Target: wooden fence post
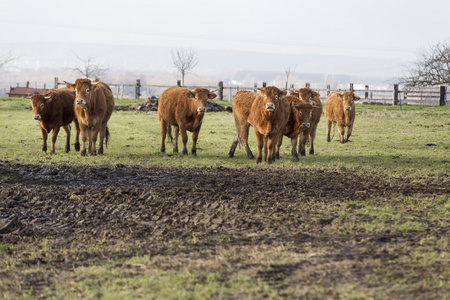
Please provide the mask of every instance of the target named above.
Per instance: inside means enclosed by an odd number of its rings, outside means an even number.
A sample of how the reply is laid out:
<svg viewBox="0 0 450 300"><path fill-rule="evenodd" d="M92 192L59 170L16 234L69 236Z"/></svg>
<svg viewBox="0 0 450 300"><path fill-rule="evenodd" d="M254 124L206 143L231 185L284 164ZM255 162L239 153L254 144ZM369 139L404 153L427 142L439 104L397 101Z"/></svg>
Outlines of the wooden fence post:
<svg viewBox="0 0 450 300"><path fill-rule="evenodd" d="M327 97L331 92L331 88L330 84L327 84Z"/></svg>
<svg viewBox="0 0 450 300"><path fill-rule="evenodd" d="M439 105L441 106L445 106L446 96L446 86L440 86L440 98Z"/></svg>
<svg viewBox="0 0 450 300"><path fill-rule="evenodd" d="M310 87L310 83L306 82L305 85L305 87Z"/></svg>
<svg viewBox="0 0 450 300"><path fill-rule="evenodd" d="M181 80L177 80L177 87L181 87Z"/></svg>
<svg viewBox="0 0 450 300"><path fill-rule="evenodd" d="M393 105L398 105L398 84L394 84L393 97Z"/></svg>
<svg viewBox="0 0 450 300"><path fill-rule="evenodd" d="M218 86L218 100L223 100L223 81L219 81Z"/></svg>
<svg viewBox="0 0 450 300"><path fill-rule="evenodd" d="M294 84L291 84L289 92L291 93L295 91L294 86Z"/></svg>
<svg viewBox="0 0 450 300"><path fill-rule="evenodd" d="M263 82L262 84L262 88L265 88L266 86L266 82Z"/></svg>
<svg viewBox="0 0 450 300"><path fill-rule="evenodd" d="M255 93L258 92L257 83L254 83L254 91Z"/></svg>
<svg viewBox="0 0 450 300"><path fill-rule="evenodd" d="M369 85L365 85L365 99L368 99L369 93Z"/></svg>
<svg viewBox="0 0 450 300"><path fill-rule="evenodd" d="M140 79L136 79L135 95L135 102L136 104L136 100L139 99L140 95L141 95L140 90Z"/></svg>
<svg viewBox="0 0 450 300"><path fill-rule="evenodd" d="M349 83L349 89L351 92L355 92L354 91L353 83Z"/></svg>
<svg viewBox="0 0 450 300"><path fill-rule="evenodd" d="M54 80L54 89L58 89L58 77L55 77Z"/></svg>

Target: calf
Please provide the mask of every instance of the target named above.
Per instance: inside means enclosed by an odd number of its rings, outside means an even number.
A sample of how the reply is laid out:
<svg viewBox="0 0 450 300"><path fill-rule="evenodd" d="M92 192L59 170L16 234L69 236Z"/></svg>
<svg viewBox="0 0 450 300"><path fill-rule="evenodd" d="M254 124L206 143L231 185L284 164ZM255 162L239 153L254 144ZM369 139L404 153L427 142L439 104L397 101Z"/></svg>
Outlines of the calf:
<svg viewBox="0 0 450 300"><path fill-rule="evenodd" d="M70 152L70 135L71 131L70 124L73 120L76 126L76 138L75 149L79 148L79 128L73 107L73 103L75 99L75 93L67 88L52 90L42 94L29 95L31 100L33 115L33 119L37 120L41 130L43 142L42 151L47 152L47 142L48 134L53 130L51 138L51 145L50 154L55 154L55 145L60 128L63 127L66 134L65 152Z"/></svg>
<svg viewBox="0 0 450 300"><path fill-rule="evenodd" d="M208 99L214 99L217 95L207 89L201 88L197 88L193 91L181 87L171 86L161 93L158 104L158 116L161 128L161 145L160 152L165 152L165 139L169 124L174 127L173 138L173 152L178 153L178 136L181 131L183 146L182 154L188 154L186 145L188 140L187 131L192 132L193 145L191 151L192 155L196 155L196 145L206 108Z"/></svg>
<svg viewBox="0 0 450 300"><path fill-rule="evenodd" d="M309 154L314 154L314 142L316 135L317 127L323 112L323 107L320 98L320 94L311 90L309 87L298 89L299 98L309 103L315 107L312 113L310 127L303 132L298 136L299 142L299 152L301 156L305 156L306 151L305 149L306 143L309 137L310 145L310 149Z"/></svg>
<svg viewBox="0 0 450 300"><path fill-rule="evenodd" d="M315 106L311 105L311 104L301 100L296 96L291 94L291 95L286 96L290 106L290 114L285 128L284 129L283 134L287 137L291 139L292 148L291 153L295 160L299 160L297 152L297 141L301 133L306 131L310 129L311 120ZM282 144L283 135L279 135L276 153L276 158L279 159L279 150Z"/></svg>
<svg viewBox="0 0 450 300"><path fill-rule="evenodd" d="M107 84L98 80L91 81L90 79L77 79L74 84L66 82L66 86L70 89L75 90L76 95L74 105L75 113L80 125L82 140L81 155L86 156L86 141L89 141L88 151L90 155L96 155L97 153L96 142L99 133L100 135L100 140L98 150L98 154L103 154L103 141L107 145L109 137L109 130L107 124L112 114L114 107L114 97L110 88Z"/></svg>
<svg viewBox="0 0 450 300"><path fill-rule="evenodd" d="M340 138L340 143L344 143L348 142L351 134L354 123L355 117L355 106L354 101L360 100L360 97L357 97L353 92L349 91L342 92L336 91L329 94L326 100L325 112L327 131L327 142L331 141L330 134L331 127L332 123L338 125L338 127ZM347 127L347 135L344 140L345 127Z"/></svg>

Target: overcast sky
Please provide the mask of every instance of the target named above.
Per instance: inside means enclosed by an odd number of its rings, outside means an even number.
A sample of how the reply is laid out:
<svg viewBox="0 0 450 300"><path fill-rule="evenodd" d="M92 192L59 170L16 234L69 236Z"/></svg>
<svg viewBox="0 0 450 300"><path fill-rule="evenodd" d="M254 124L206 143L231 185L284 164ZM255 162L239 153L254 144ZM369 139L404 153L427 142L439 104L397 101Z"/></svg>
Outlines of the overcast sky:
<svg viewBox="0 0 450 300"><path fill-rule="evenodd" d="M40 42L88 43L139 45L242 50L281 53L304 53L357 56L402 59L413 59L418 51L440 42L448 42L450 38L450 1L444 0L419 1L415 0L311 0L307 1L285 0L270 1L266 0L223 0L219 1L211 0L111 0L105 1L1 0L0 37L2 43Z"/></svg>

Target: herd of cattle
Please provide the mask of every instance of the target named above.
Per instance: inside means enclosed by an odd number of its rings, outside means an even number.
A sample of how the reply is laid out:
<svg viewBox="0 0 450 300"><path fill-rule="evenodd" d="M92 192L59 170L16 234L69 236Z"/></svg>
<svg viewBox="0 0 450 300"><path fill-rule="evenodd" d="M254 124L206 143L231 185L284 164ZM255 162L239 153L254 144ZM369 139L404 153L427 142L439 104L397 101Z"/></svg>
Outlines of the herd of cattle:
<svg viewBox="0 0 450 300"><path fill-rule="evenodd" d="M307 87L290 94L273 86L269 86L259 90L259 92L241 91L234 96L232 106L235 121L236 131L228 156L233 158L238 142L243 145L249 158L255 158L248 145L248 139L250 126L254 127L258 148L256 163L262 162L264 148L264 161L270 164L279 158L279 151L284 136L291 139L292 148L291 153L295 160L299 160L298 153L304 157L306 141L310 142L310 154L314 154L314 141L318 124L322 114L322 105L319 94ZM62 126L66 134L65 153L70 151L70 124L73 120L76 129L75 148L82 156L86 155L86 142L88 142L88 150L89 155L103 154L103 144L107 145L109 134L108 123L114 108L114 97L109 85L98 80L78 79L73 83L67 83L65 88L52 90L42 94L30 95L34 119L39 123L43 140L42 151L47 151L47 136L52 131L50 154L55 153L55 144L59 130ZM169 87L160 96L158 106L158 116L161 127L161 152L165 152L165 139L173 126L173 151L178 153L178 136L181 132L184 154L188 153L186 145L188 140L187 131L192 132L192 154L196 156L196 144L206 110L207 100L217 98L215 92L199 87L192 91L181 87ZM332 124L337 124L341 143L347 142L351 134L355 116L355 101L361 99L349 91L342 92L336 91L329 94L326 100L325 111L327 134L327 141L331 141L330 134ZM80 149L79 135L81 131L82 144ZM96 144L98 135L100 135L98 150ZM347 133L345 138L345 127L347 127Z"/></svg>

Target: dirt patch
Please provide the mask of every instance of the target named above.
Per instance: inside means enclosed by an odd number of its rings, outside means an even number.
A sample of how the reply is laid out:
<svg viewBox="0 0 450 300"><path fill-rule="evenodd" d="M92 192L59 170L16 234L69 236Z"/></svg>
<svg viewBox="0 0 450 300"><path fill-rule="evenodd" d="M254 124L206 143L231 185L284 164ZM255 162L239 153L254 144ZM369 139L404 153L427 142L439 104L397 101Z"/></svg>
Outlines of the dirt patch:
<svg viewBox="0 0 450 300"><path fill-rule="evenodd" d="M115 106L115 110L118 111L140 111L148 113L153 113L157 112L158 106L158 100L159 99L154 96L152 96L152 97L145 101L141 103L137 103L127 106ZM231 106L226 108L211 101L208 101L207 110L207 112L214 112L227 111L231 112Z"/></svg>
<svg viewBox="0 0 450 300"><path fill-rule="evenodd" d="M107 167L73 166L62 165L52 166L26 165L0 162L0 241L5 245L15 246L45 240L52 244L50 252L41 257L22 260L25 265L48 265L62 269L70 269L80 265L93 265L97 259L128 257L144 254L172 256L190 253L199 253L203 250L215 251L215 246L265 245L280 244L289 245L291 251L304 251L305 243L316 243L322 248L332 249L322 260L328 264L346 259L357 263L368 258L381 258L388 263L429 234L429 229L422 232L387 232L380 234L341 234L329 235L327 230L336 218L331 207L338 207L350 202L355 204L379 197L391 199L405 195L419 194L425 197L450 194L450 187L446 185L429 185L400 181L387 183L376 178L358 176L351 172L330 172L318 170L260 169L231 169L222 167L178 168L153 167L149 168L119 165ZM316 260L273 265L270 269L259 269L256 276L280 288L316 279L325 267ZM128 245L123 252L99 252L92 249L75 252L67 251L67 246L93 240L121 241ZM327 284L358 281L369 266L361 265L345 271L332 268L334 273L326 278ZM250 267L239 255L227 273ZM429 223L436 237L448 235L448 228ZM161 246L175 239L184 247ZM440 265L425 271L430 274L439 271ZM386 245L391 245L400 252L386 251ZM0 255L14 255L7 250ZM32 281L24 275L23 281ZM322 211L330 206L329 213Z"/></svg>

